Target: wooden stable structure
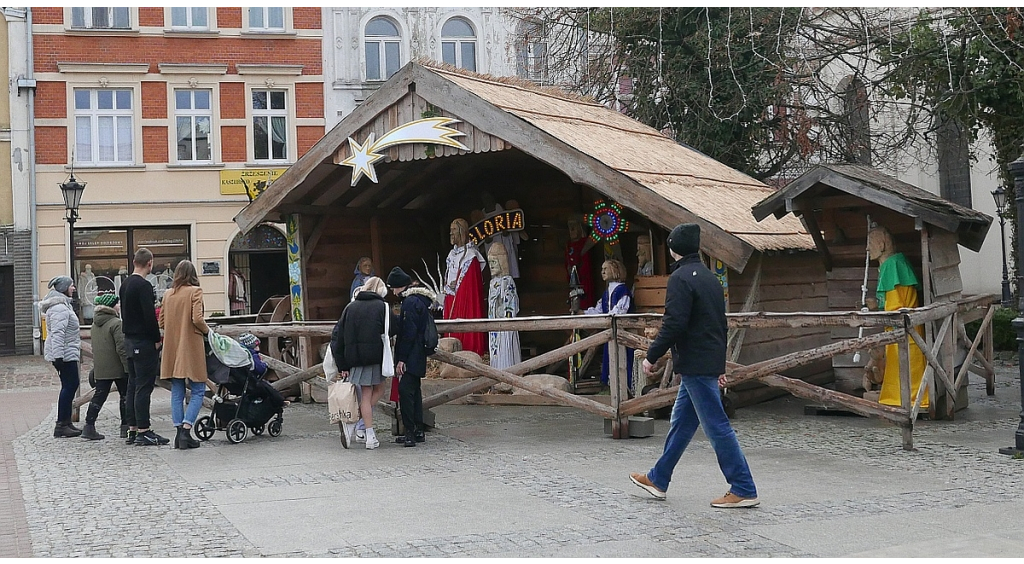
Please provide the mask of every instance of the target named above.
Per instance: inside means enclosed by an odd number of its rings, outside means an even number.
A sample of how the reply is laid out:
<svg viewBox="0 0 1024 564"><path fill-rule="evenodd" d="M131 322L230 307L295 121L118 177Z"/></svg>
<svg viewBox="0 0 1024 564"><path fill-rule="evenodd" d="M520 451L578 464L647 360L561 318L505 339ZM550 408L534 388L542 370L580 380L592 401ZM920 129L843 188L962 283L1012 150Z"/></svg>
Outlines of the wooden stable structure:
<svg viewBox="0 0 1024 564"><path fill-rule="evenodd" d="M817 166L753 207L753 215L757 220L785 217L791 214L801 219L811 234L827 275L828 308L832 311L855 311L861 308L862 286L866 281L872 297L877 283L878 264L865 265L869 221L884 227L892 234L898 252L902 252L915 267L922 287L919 295L925 305L960 302L963 298L959 246L979 252L992 220L986 214L958 205L864 165L831 164ZM930 350L942 361L933 367L931 357L925 374L935 398L928 409L933 418L950 418L967 404L965 371L972 370L989 379L991 371L991 353L984 355L981 368L973 366L977 349L967 337L963 324L983 317L988 331L993 310L979 307L960 312L950 318L927 319L924 338L919 347L927 355ZM853 393L858 390L868 354L862 354L859 363L851 353L832 358L837 390ZM845 339L858 335L861 329L851 326L833 328L833 340Z"/></svg>
<svg viewBox="0 0 1024 564"><path fill-rule="evenodd" d="M820 311L826 309L825 274L808 233L794 217L756 222L749 208L774 192L773 188L672 140L656 130L587 99L514 79L501 79L415 61L396 73L234 218L243 233L266 221L283 221L297 225L296 254L300 259L303 320L336 320L345 304L353 267L361 256L371 257L379 275L398 265L410 273L425 274L424 261L431 272L450 250L449 225L454 218L468 218L482 210L481 193L490 193L499 204L514 199L524 212L529 239L518 247L520 277L516 280L522 316L547 316L567 313L568 282L564 262L568 236L567 219L591 211L597 198L619 202L631 227L620 240L627 272L636 273L635 243L639 234L651 234L656 274L666 275L669 259L665 239L674 225L692 221L702 226L701 248L713 265L720 261L727 275L729 311ZM362 144L421 118L441 116L460 120L450 126L465 135L456 137L467 149L421 143L404 143L382 150L383 159L375 164L378 183L362 177L352 186L353 168L344 164L353 154L349 139ZM731 335L732 361L749 363L829 342L830 334L818 326L780 330L738 329ZM522 334L525 351L551 350L566 343L567 331L550 329ZM827 382L832 373L826 360L795 368L787 375ZM310 337L300 349L301 367L314 365L322 339ZM600 244L592 257L594 287L600 291ZM793 282L814 279L818 282L797 287Z"/></svg>

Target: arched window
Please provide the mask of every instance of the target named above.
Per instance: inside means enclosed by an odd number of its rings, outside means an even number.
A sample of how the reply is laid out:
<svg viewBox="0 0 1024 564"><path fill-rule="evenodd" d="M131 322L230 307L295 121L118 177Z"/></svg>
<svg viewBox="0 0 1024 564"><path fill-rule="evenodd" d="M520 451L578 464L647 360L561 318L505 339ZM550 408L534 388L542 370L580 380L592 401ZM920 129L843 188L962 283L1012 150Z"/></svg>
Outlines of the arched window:
<svg viewBox="0 0 1024 564"><path fill-rule="evenodd" d="M476 35L472 26L465 18L455 17L446 21L441 30L442 61L449 64L472 71L476 71Z"/></svg>
<svg viewBox="0 0 1024 564"><path fill-rule="evenodd" d="M364 49L365 55L366 80L386 80L401 68L401 38L399 29L393 21L385 17L375 17L368 22L365 29Z"/></svg>

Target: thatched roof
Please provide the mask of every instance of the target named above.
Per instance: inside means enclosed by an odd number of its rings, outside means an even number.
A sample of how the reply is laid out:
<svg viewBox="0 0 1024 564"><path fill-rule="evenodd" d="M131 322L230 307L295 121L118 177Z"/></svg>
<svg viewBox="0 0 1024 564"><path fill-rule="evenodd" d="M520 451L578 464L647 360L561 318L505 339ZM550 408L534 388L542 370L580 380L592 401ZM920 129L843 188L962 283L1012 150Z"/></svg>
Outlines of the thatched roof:
<svg viewBox="0 0 1024 564"><path fill-rule="evenodd" d="M944 199L932 193L880 172L869 166L849 164L824 164L814 168L794 180L782 189L753 206L752 215L760 221L772 215L776 218L787 217L789 210L799 208L793 202L803 197L809 197L825 189L835 190L856 196L866 201L921 220L958 235L959 243L972 250L979 251L992 221L988 215Z"/></svg>
<svg viewBox="0 0 1024 564"><path fill-rule="evenodd" d="M812 240L799 220L791 216L757 223L750 214L751 207L775 192L772 188L701 153L673 141L656 130L597 103L549 88L538 88L518 80L500 79L435 65L412 62L398 72L268 188L267 192L247 207L235 219L243 231L272 216L280 203L309 203L287 196L320 166L310 181L323 183L327 166L352 133L391 106L411 85L417 95L480 131L497 136L517 149L563 172L577 183L587 185L668 229L684 221L701 223L705 250L740 272L753 252L815 248ZM348 182L348 174L337 182Z"/></svg>

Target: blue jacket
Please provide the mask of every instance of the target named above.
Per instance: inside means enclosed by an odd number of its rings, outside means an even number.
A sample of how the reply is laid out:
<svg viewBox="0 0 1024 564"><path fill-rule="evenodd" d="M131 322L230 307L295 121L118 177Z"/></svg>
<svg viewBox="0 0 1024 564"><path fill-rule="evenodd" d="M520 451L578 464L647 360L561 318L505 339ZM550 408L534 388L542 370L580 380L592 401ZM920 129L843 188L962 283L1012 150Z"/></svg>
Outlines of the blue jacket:
<svg viewBox="0 0 1024 564"><path fill-rule="evenodd" d="M661 329L648 350L647 360L653 364L671 348L673 355L673 372L683 375L720 375L725 373L726 364L727 322L725 314L724 291L718 279L700 260L697 253L683 257L673 264L666 291L665 311Z"/></svg>

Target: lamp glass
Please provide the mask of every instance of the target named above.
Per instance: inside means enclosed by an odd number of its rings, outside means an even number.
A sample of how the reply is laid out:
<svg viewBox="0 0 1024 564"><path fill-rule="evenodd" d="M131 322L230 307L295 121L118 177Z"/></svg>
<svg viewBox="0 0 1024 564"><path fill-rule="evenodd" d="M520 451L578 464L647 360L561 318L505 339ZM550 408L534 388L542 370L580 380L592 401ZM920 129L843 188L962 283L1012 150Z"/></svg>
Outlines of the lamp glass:
<svg viewBox="0 0 1024 564"><path fill-rule="evenodd" d="M996 210L1001 216L1004 211L1006 203L1006 193L1001 187L992 191L991 193L995 202Z"/></svg>
<svg viewBox="0 0 1024 564"><path fill-rule="evenodd" d="M59 185L61 189L67 210L78 210L86 183L80 183L72 177L68 181Z"/></svg>

